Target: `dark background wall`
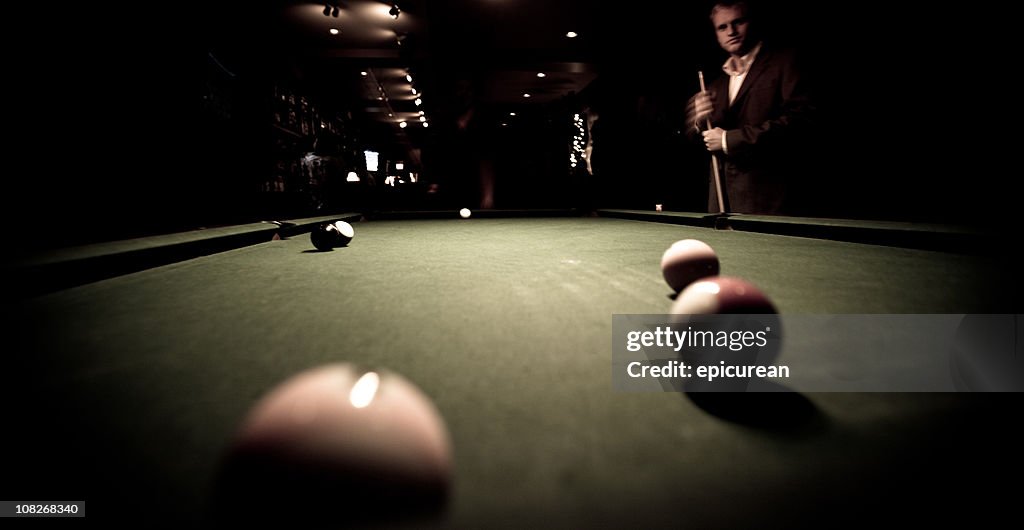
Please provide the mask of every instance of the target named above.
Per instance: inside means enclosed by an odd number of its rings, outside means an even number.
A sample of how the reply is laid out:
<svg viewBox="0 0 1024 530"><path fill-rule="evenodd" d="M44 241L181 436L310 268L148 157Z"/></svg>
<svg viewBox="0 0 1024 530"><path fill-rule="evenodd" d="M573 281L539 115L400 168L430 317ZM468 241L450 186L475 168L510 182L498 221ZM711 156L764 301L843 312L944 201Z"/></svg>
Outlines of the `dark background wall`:
<svg viewBox="0 0 1024 530"><path fill-rule="evenodd" d="M133 235L260 219L267 213L251 194L267 167L260 97L281 75L263 66L273 51L249 39L220 56L231 76L210 61L212 34L203 3L135 7L140 22L125 24L122 9L95 5L71 17L15 12L11 18L36 27L6 67L12 142L7 147L8 167L3 205L11 220L36 228L15 234L34 246ZM999 43L1007 28L990 39L985 10L962 4L787 1L766 5L773 39L803 49L817 78L821 116L820 143L806 154L813 178L804 189L818 215L1008 225L1014 198L1008 191L1015 154L998 146L998 128L1013 121L1004 110L1016 98L1012 81L999 88L993 75L1013 69L989 67L1014 50ZM620 29L616 38L602 41L599 78L582 94L539 108L511 127L500 126L502 109L482 109L475 136L462 141L454 128L439 126L423 147L424 174L471 188L447 170L465 148L495 177L496 207L556 207L580 205L582 195L594 194L600 206L700 210L705 203L706 154L688 145L681 136L683 105L697 89L695 70L718 71L723 58L711 32L706 6L673 3L596 7L593 15ZM569 117L585 103L601 111L600 173L595 179L567 170ZM341 100L327 105L344 114L349 105Z"/></svg>

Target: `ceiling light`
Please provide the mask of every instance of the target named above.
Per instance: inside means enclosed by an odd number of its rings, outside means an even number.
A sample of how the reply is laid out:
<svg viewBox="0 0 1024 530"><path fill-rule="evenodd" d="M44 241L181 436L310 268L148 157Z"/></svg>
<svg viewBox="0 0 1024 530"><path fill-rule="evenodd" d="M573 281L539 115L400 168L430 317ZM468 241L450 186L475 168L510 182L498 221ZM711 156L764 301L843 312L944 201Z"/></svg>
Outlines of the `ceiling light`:
<svg viewBox="0 0 1024 530"><path fill-rule="evenodd" d="M401 121L399 124L400 128L405 128L409 125L404 121Z"/></svg>
<svg viewBox="0 0 1024 530"><path fill-rule="evenodd" d="M566 33L566 37L569 38L575 38L579 35L577 33L573 31L570 31Z"/></svg>
<svg viewBox="0 0 1024 530"><path fill-rule="evenodd" d="M410 89L412 90L411 91L412 95L417 95L417 91L414 87Z"/></svg>
<svg viewBox="0 0 1024 530"><path fill-rule="evenodd" d="M531 96L531 94L527 93L523 93L523 97L526 98L530 98Z"/></svg>
<svg viewBox="0 0 1024 530"><path fill-rule="evenodd" d="M408 74L405 76L407 81L411 83L413 80L411 74Z"/></svg>
<svg viewBox="0 0 1024 530"><path fill-rule="evenodd" d="M401 12L401 11L399 7L396 2L391 8L389 11L389 15L394 19L398 18Z"/></svg>
<svg viewBox="0 0 1024 530"><path fill-rule="evenodd" d="M420 112L419 110L419 115L425 115L425 111L421 110Z"/></svg>
<svg viewBox="0 0 1024 530"><path fill-rule="evenodd" d="M420 98L416 98L414 101L414 102L416 106L420 106L422 103L422 99Z"/></svg>
<svg viewBox="0 0 1024 530"><path fill-rule="evenodd" d="M422 122L423 127L426 128L428 127L428 122L424 122L426 121Z"/></svg>
<svg viewBox="0 0 1024 530"><path fill-rule="evenodd" d="M366 71L361 71L360 74L362 76L366 76L368 75Z"/></svg>
<svg viewBox="0 0 1024 530"><path fill-rule="evenodd" d="M332 35L337 35L341 32L336 28L330 28L329 31Z"/></svg>
<svg viewBox="0 0 1024 530"><path fill-rule="evenodd" d="M546 77L546 74L543 72L539 72L535 75L539 78L543 78Z"/></svg>
<svg viewBox="0 0 1024 530"><path fill-rule="evenodd" d="M516 112L510 112L509 115L512 116L516 116Z"/></svg>
<svg viewBox="0 0 1024 530"><path fill-rule="evenodd" d="M428 119L424 116L420 116L420 118L419 118L421 122L424 122Z"/></svg>

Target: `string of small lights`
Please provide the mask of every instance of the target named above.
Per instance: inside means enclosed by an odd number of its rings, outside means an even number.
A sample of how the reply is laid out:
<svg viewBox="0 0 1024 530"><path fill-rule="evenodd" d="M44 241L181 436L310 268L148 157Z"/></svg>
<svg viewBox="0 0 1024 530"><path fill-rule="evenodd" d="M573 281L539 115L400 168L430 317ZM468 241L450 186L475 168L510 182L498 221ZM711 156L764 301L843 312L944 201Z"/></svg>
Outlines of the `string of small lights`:
<svg viewBox="0 0 1024 530"><path fill-rule="evenodd" d="M573 123L576 129L573 135L573 140L569 158L571 168L574 168L585 159L584 148L584 121L580 113L575 113L573 119Z"/></svg>

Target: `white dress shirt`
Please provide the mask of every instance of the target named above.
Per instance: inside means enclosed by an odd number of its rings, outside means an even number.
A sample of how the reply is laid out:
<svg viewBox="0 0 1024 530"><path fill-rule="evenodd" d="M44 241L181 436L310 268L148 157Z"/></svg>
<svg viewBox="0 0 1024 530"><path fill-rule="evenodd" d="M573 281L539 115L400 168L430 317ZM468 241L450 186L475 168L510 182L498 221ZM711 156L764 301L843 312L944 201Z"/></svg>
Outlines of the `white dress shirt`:
<svg viewBox="0 0 1024 530"><path fill-rule="evenodd" d="M724 72L729 75L728 99L730 107L732 105L761 47L761 43L758 43L751 51L741 57L731 56L729 58L722 67ZM722 144L724 153L728 154L727 134L723 132Z"/></svg>

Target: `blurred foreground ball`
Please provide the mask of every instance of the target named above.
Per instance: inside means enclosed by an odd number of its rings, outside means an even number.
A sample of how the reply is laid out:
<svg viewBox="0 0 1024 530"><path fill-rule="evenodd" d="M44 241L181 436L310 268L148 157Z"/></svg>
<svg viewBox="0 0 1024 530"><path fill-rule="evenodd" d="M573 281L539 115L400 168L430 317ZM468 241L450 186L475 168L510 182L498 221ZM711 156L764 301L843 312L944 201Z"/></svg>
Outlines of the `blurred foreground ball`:
<svg viewBox="0 0 1024 530"><path fill-rule="evenodd" d="M363 371L349 364L333 364L303 372L282 383L253 407L238 432L230 450L222 483L223 513L234 513L241 503L270 519L313 519L330 523L377 520L436 513L443 507L452 478L452 453L444 421L428 397L404 378L394 373Z"/></svg>

